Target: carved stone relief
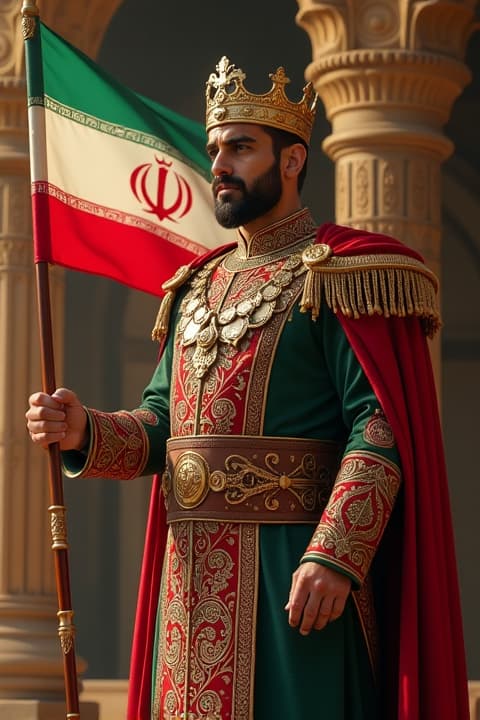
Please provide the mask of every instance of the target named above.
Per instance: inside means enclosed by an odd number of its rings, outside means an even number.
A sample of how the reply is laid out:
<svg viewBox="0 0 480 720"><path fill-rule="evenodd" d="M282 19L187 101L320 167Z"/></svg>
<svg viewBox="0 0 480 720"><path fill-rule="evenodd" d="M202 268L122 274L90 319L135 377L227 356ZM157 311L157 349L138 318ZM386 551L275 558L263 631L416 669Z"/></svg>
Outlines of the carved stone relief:
<svg viewBox="0 0 480 720"><path fill-rule="evenodd" d="M404 189L403 178L403 163L398 157L393 159L379 159L378 176L379 186L377 191L378 195L378 214L381 216L397 216L402 213L403 205L403 193Z"/></svg>
<svg viewBox="0 0 480 720"><path fill-rule="evenodd" d="M368 47L373 48L378 47L385 48L397 46L399 41L400 23L400 14L398 4L395 0L381 2L378 0L362 0L355 4L356 20L355 24L356 30L355 46L360 47Z"/></svg>

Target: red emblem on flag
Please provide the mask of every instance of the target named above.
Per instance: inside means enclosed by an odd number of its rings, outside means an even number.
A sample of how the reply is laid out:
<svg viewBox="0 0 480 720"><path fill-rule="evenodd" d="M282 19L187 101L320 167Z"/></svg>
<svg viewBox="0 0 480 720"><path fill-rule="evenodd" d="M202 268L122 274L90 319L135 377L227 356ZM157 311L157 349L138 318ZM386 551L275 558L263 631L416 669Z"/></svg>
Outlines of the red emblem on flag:
<svg viewBox="0 0 480 720"><path fill-rule="evenodd" d="M149 176L154 163L146 163L139 166L133 171L130 177L130 186L137 200L141 203L145 203L144 210L149 213L154 214L161 221L168 219L176 222L188 213L192 205L192 190L185 178L171 169L173 163L156 158L158 169L156 181L156 187L154 178Z"/></svg>

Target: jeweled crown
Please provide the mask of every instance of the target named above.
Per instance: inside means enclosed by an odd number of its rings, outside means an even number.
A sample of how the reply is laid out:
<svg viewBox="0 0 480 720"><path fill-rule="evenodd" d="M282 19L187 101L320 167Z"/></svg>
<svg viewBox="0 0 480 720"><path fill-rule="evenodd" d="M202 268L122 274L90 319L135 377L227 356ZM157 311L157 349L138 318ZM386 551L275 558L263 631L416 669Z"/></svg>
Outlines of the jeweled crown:
<svg viewBox="0 0 480 720"><path fill-rule="evenodd" d="M276 72L268 74L273 83L270 91L259 95L248 92L243 83L247 74L230 62L229 58L223 55L216 67L217 74L212 72L206 84L206 132L215 127L229 123L251 123L270 126L293 133L309 143L317 105L317 97L311 82L303 88L303 96L299 102L290 101L285 92L285 87L290 81L283 67L279 67Z"/></svg>

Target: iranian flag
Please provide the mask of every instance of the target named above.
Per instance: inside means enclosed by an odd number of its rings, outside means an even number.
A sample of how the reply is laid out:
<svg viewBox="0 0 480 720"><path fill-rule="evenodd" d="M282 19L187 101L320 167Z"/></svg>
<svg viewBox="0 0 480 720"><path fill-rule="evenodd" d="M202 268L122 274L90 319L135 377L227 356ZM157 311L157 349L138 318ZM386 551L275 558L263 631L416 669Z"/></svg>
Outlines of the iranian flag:
<svg viewBox="0 0 480 720"><path fill-rule="evenodd" d="M26 42L35 262L43 261L105 276L150 293L162 295L161 285L177 268L210 249L232 240L232 232L221 228L214 219L208 157L205 153L206 135L203 127L124 87L81 52L67 43L42 23L38 23L36 35Z"/></svg>

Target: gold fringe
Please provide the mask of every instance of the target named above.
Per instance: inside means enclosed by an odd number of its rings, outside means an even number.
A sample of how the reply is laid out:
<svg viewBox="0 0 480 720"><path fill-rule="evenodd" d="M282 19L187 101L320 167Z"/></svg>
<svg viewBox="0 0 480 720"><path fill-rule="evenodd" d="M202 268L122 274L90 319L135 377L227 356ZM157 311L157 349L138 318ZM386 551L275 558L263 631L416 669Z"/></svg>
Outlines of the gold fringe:
<svg viewBox="0 0 480 720"><path fill-rule="evenodd" d="M162 342L168 333L171 313L175 298L176 291L191 275L193 271L189 265L179 267L172 278L163 283L162 288L166 293L162 299L151 335L153 341Z"/></svg>
<svg viewBox="0 0 480 720"><path fill-rule="evenodd" d="M163 296L156 318L155 324L152 330L152 340L160 342L164 339L168 332L170 316L175 296L175 291L169 291Z"/></svg>
<svg viewBox="0 0 480 720"><path fill-rule="evenodd" d="M308 268L300 308L302 312L311 311L314 320L319 316L322 297L332 311L356 319L366 315L370 316L377 315L404 317L414 315L420 318L426 335L432 337L441 325L440 316L436 299L438 283L434 274L420 262L402 255L372 255L370 256L332 257L319 261L304 255L304 261Z"/></svg>

